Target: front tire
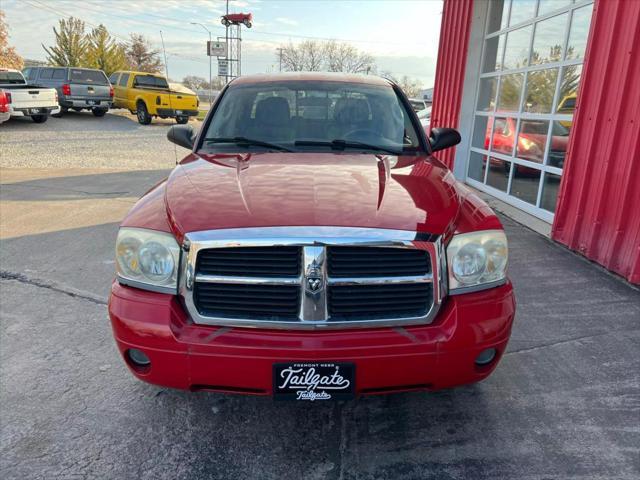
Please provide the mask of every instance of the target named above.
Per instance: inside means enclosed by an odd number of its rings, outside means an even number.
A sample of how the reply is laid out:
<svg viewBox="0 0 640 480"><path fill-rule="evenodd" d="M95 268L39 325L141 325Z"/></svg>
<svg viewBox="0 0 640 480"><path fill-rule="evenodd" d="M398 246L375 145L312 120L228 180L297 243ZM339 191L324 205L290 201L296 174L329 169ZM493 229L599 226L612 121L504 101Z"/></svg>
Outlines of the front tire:
<svg viewBox="0 0 640 480"><path fill-rule="evenodd" d="M43 123L47 121L48 117L48 115L32 115L31 117L34 123Z"/></svg>
<svg viewBox="0 0 640 480"><path fill-rule="evenodd" d="M104 117L108 110L106 109L93 109L92 112L95 117Z"/></svg>
<svg viewBox="0 0 640 480"><path fill-rule="evenodd" d="M187 124L189 120L189 117L187 116L177 116L175 119L178 124Z"/></svg>
<svg viewBox="0 0 640 480"><path fill-rule="evenodd" d="M141 125L149 125L151 122L152 118L150 114L149 114L146 106L144 103L140 102L137 106L137 111L136 113L138 121Z"/></svg>

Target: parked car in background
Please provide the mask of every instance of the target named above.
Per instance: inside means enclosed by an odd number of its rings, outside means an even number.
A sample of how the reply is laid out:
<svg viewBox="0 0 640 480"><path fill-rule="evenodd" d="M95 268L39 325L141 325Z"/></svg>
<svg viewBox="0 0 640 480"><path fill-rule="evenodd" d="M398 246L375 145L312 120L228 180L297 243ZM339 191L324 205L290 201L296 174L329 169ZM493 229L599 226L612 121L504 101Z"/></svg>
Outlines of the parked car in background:
<svg viewBox="0 0 640 480"><path fill-rule="evenodd" d="M575 111L577 99L577 93L574 92L564 97L560 102L558 106L557 113L560 114L573 114ZM560 120L559 123L566 128L569 129L572 127L572 120Z"/></svg>
<svg viewBox="0 0 640 480"><path fill-rule="evenodd" d="M515 143L515 156L524 160L536 163L543 163L549 125L548 120L524 119L520 121L520 132L516 131L516 119L512 117L496 117L493 132L493 141L491 141L491 128L494 122L491 117L487 123L485 142L485 150L491 145L494 152L502 153L509 156L513 154L513 148ZM548 156L548 164L558 168L563 168L568 144L569 130L559 122L554 122L551 126L551 144ZM539 170L527 167L523 165L515 164L515 174L537 174ZM492 158L491 163L492 168L499 166L508 169L510 164Z"/></svg>
<svg viewBox="0 0 640 480"><path fill-rule="evenodd" d="M304 401L349 399L356 395L446 388L482 380L492 373L506 349L515 312L514 292L507 276L508 246L500 220L484 202L461 183L432 153L459 144L460 136L454 129L435 128L426 136L400 87L376 76L295 72L290 74L245 76L234 80L220 94L197 135L189 124L171 127L167 138L190 151L166 179L143 196L122 221L116 241L116 278L112 285L108 311L119 352L133 374L141 380L167 387L260 395Z"/></svg>
<svg viewBox="0 0 640 480"><path fill-rule="evenodd" d="M7 110L10 117L19 117L30 116L35 123L44 123L50 114L59 112L58 96L55 89L45 88L38 88L28 84L25 78L21 72L17 70L0 68L0 89L3 93L4 100L1 102L5 104L2 110Z"/></svg>
<svg viewBox="0 0 640 480"><path fill-rule="evenodd" d="M129 71L120 71L112 74L110 78L115 90L114 101L114 107L126 109L136 114L139 123L145 125L150 124L153 117L168 118L175 118L177 123L184 124L188 122L190 116L198 116L198 109L199 101L195 93L189 89L189 93L184 91L185 87L177 91L170 87L167 80L164 76L149 73Z"/></svg>
<svg viewBox="0 0 640 480"><path fill-rule="evenodd" d="M113 99L113 90L104 72L96 69L68 67L27 67L22 71L29 82L40 87L56 88L58 94L61 110L58 116L64 115L70 109L76 111L89 110L97 117L103 117L111 106Z"/></svg>
<svg viewBox="0 0 640 480"><path fill-rule="evenodd" d="M415 112L418 112L423 110L428 107L427 106L425 101L421 99L417 99L413 98L414 99L409 99L411 106Z"/></svg>
<svg viewBox="0 0 640 480"><path fill-rule="evenodd" d="M5 121L9 120L10 116L9 105L9 101L6 93L2 90L0 90L0 123L4 123Z"/></svg>
<svg viewBox="0 0 640 480"><path fill-rule="evenodd" d="M431 106L427 106L427 107L417 112L417 115L420 122L423 128L426 132L429 129L430 123L431 112L432 108Z"/></svg>

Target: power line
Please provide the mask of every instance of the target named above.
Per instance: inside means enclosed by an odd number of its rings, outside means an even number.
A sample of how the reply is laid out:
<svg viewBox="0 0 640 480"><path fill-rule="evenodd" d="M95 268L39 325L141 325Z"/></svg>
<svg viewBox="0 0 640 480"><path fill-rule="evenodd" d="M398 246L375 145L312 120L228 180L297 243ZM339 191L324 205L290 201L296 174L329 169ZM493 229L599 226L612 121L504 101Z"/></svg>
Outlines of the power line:
<svg viewBox="0 0 640 480"><path fill-rule="evenodd" d="M251 32L246 32L250 35L275 36L279 37L329 41L333 40L342 42L366 44L377 44L403 46L407 44L403 43L383 41L384 40L365 40L351 39L332 37L326 37L295 34L277 32L261 31L252 30ZM133 18L127 16L104 12L87 8L85 4L74 7L88 10L106 16L111 16L120 18L124 18L134 23L150 25L158 28L162 27L194 33L193 29L168 25L163 25L143 20ZM151 16L166 21L176 23L182 23L182 21L174 18L164 16L145 12L144 16ZM117 1L114 5L113 1L109 8L118 8ZM224 29L221 27L217 30L223 34ZM278 43L276 42L264 42L267 43ZM218 29L212 26L211 29Z"/></svg>

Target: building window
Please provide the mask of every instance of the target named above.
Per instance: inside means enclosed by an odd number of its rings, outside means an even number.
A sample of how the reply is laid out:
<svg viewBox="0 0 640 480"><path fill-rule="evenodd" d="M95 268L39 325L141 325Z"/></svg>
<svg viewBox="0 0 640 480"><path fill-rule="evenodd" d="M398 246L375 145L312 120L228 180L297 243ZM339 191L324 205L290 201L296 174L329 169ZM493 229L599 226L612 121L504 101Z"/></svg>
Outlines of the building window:
<svg viewBox="0 0 640 480"><path fill-rule="evenodd" d="M471 184L544 219L551 220L555 211L557 196L581 78L582 68L593 7L592 1L553 0L494 0L490 2L484 34L481 68L475 104L475 114L466 179Z"/></svg>

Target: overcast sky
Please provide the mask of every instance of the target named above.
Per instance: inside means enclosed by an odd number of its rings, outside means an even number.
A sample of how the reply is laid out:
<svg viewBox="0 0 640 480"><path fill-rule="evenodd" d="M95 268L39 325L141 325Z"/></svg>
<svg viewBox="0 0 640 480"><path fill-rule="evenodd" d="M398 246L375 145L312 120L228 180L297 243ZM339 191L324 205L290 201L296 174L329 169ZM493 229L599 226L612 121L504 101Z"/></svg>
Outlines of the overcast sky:
<svg viewBox="0 0 640 480"><path fill-rule="evenodd" d="M275 51L278 45L303 41L308 37L346 41L373 55L379 68L398 76L406 75L417 78L427 87L433 86L443 0L343 0L339 1L303 0L231 0L230 12L252 12L254 19L253 29L243 29L243 74L275 71L278 67ZM225 0L0 0L0 7L5 11L11 35L10 42L23 57L44 61L46 57L41 44L50 45L54 42L53 28L60 18L73 15L85 21L88 29L102 22L114 36L125 41L131 32L145 34L155 47L160 48L160 30L163 31L167 51L170 77L180 80L187 75L208 76L208 59L206 55L206 42L208 35L203 28L189 22L203 22L214 36L224 36L224 28L220 23L220 15L224 13Z"/></svg>

